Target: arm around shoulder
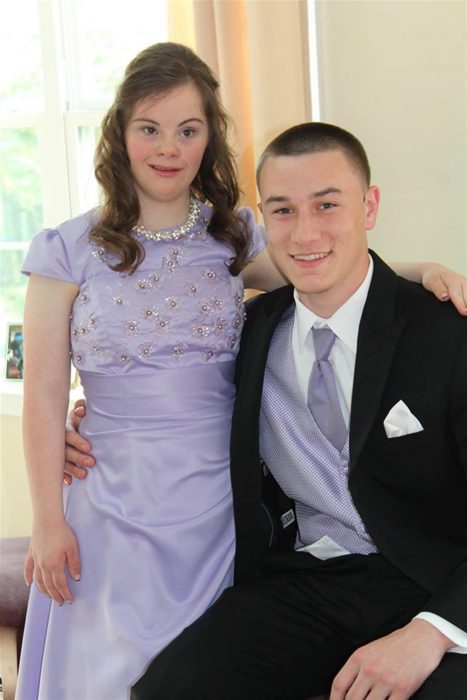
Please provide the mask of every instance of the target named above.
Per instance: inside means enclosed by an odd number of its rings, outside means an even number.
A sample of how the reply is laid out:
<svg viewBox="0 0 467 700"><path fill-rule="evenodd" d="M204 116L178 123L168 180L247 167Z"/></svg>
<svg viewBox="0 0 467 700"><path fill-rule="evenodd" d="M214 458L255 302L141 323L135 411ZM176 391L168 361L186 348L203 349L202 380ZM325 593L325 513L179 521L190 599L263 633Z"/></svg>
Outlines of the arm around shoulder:
<svg viewBox="0 0 467 700"><path fill-rule="evenodd" d="M390 264L393 270L399 275L411 281L422 283L425 288L436 296L441 301L446 301L450 300L457 310L462 315L467 316L467 277L458 273L443 265L433 262L420 262L414 263L394 262Z"/></svg>

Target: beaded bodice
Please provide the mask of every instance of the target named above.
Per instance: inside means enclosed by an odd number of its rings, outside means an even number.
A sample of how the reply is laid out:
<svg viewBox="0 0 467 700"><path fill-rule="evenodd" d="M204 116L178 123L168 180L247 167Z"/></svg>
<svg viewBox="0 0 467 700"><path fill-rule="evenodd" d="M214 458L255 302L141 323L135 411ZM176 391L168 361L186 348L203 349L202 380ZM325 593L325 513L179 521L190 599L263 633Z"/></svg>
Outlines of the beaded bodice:
<svg viewBox="0 0 467 700"><path fill-rule="evenodd" d="M78 370L109 374L133 372L145 372L151 368L170 368L232 360L236 355L244 319L242 277L232 277L227 269L233 253L227 245L214 239L206 230L207 207L201 205L204 215L199 224L180 240L173 241L140 239L145 249L145 259L133 275L118 273L108 266L113 261L107 250L92 245L88 239L90 213L67 222L57 229L46 230L34 238L23 269L79 283L79 291L73 305L70 323L72 361ZM252 251L256 253L264 246L258 227L254 233ZM254 229L252 214L247 210L248 223Z"/></svg>
<svg viewBox="0 0 467 700"><path fill-rule="evenodd" d="M99 372L115 372L154 367L168 367L232 359L236 354L244 319L243 304L243 285L240 277L231 277L227 267L229 250L204 232L192 235L176 243L144 241L147 256L134 275L119 274L108 268L106 251L97 249L97 262L92 274L81 286L73 307L71 322L72 360L78 369Z"/></svg>

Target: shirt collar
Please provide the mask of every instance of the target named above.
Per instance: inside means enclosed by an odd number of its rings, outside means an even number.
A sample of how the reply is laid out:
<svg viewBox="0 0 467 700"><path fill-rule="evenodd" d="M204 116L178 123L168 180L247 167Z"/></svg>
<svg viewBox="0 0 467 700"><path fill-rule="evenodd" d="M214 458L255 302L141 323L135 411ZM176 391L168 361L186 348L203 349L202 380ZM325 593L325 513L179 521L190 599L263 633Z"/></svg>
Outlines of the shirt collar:
<svg viewBox="0 0 467 700"><path fill-rule="evenodd" d="M369 265L367 273L362 283L349 299L328 319L324 319L318 316L300 301L297 290L294 290L295 310L295 324L297 332L299 351L303 353L305 342L311 327L316 323L317 326L328 326L343 343L356 353L359 324L368 293L373 273L373 260L369 255Z"/></svg>

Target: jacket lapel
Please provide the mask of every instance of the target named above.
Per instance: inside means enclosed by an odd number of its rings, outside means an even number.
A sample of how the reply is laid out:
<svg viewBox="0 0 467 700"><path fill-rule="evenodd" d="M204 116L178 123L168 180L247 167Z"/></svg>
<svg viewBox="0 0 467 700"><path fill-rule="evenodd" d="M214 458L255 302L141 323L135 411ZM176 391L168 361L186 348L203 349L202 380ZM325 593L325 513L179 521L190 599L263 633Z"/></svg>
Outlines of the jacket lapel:
<svg viewBox="0 0 467 700"><path fill-rule="evenodd" d="M374 271L359 330L356 361L352 396L350 430L350 468L355 466L373 424L379 408L396 348L405 323L404 317L395 317L395 304L397 288L397 275L373 252Z"/></svg>
<svg viewBox="0 0 467 700"><path fill-rule="evenodd" d="M241 377L241 382L249 385L250 401L252 394L259 402L261 397L265 368L272 336L278 323L285 311L293 303L293 289L290 285L265 295L259 301L259 307L252 323L247 322L244 332L238 360L238 373ZM248 318L248 303L247 305L247 320Z"/></svg>
<svg viewBox="0 0 467 700"><path fill-rule="evenodd" d="M261 397L265 370L271 338L278 323L286 308L293 302L293 291L290 286L252 300L246 304L247 319L242 336L237 363L237 395L232 422L231 457L231 476L235 514L237 549L235 572L237 582L250 577L256 569L266 542L270 541L271 520L263 506L263 473L261 469L259 449L259 432Z"/></svg>
<svg viewBox="0 0 467 700"><path fill-rule="evenodd" d="M397 276L374 252L370 251L374 262L374 271L359 330L351 409L350 432L350 469L356 463L377 415L395 351L405 324L405 318L395 316L395 305L397 289ZM253 323L248 326L239 356L240 378L236 415L241 417L242 430L249 433L254 442L246 440L250 447L258 445L258 421L265 367L270 343L277 324L286 310L293 302L293 288L289 286L263 296Z"/></svg>

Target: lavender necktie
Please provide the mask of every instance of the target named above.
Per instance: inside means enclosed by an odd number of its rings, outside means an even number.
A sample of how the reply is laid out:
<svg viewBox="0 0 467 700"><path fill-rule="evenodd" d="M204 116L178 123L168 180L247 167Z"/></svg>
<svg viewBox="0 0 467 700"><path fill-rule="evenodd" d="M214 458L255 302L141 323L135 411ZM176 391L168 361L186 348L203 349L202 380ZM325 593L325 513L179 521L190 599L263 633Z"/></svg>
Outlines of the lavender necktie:
<svg viewBox="0 0 467 700"><path fill-rule="evenodd" d="M348 431L342 413L339 401L335 377L332 366L328 359L330 353L336 337L332 330L328 328L312 328L313 339L315 348L316 359L313 365L308 387L308 406L321 432L330 440L335 447L341 451L345 443Z"/></svg>

